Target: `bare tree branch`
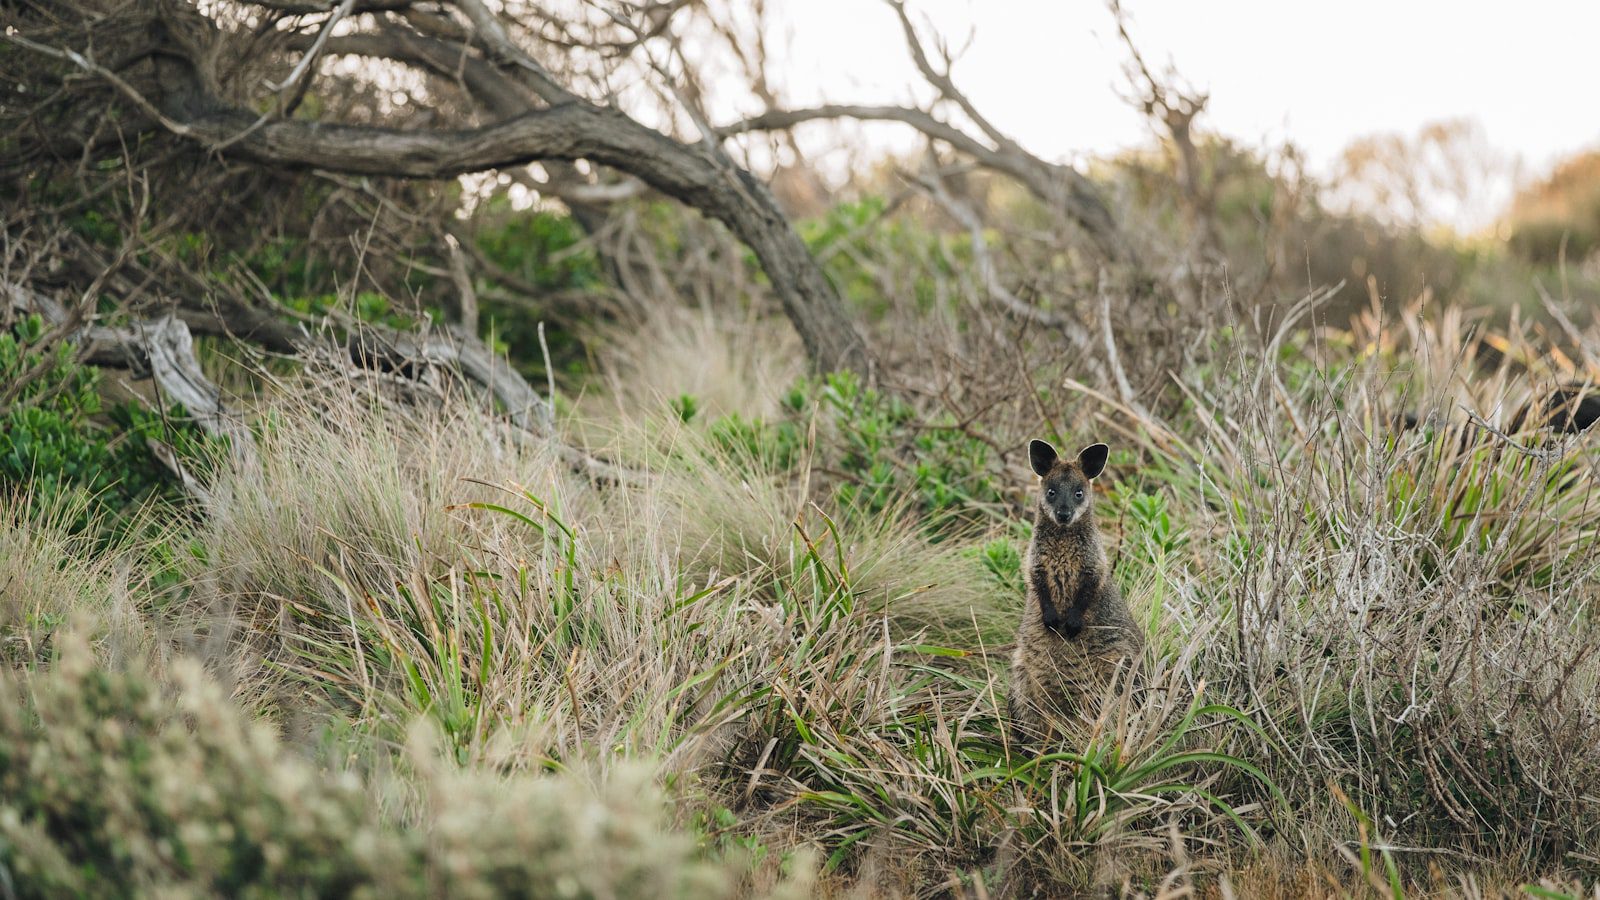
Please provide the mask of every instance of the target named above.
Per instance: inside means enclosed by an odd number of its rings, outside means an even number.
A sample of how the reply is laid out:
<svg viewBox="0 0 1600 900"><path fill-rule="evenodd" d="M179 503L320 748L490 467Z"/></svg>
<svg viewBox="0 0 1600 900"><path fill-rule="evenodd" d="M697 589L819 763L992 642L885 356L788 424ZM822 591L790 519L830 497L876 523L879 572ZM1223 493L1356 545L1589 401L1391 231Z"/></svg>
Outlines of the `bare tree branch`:
<svg viewBox="0 0 1600 900"><path fill-rule="evenodd" d="M536 61L511 40L500 20L479 0L453 0L454 5L464 13L476 29L478 35L486 42L492 59L505 66L517 69L523 82L548 103L555 104L576 101L577 97L560 84Z"/></svg>
<svg viewBox="0 0 1600 900"><path fill-rule="evenodd" d="M356 0L342 0L319 30L317 36L290 74L279 84L267 86L275 93L280 93L300 83L318 58L336 26L353 11Z"/></svg>
<svg viewBox="0 0 1600 900"><path fill-rule="evenodd" d="M275 11L292 15L306 15L332 12L339 4L330 0L323 2L316 0L253 0L254 4ZM414 0L357 0L352 9L353 13L396 11L408 9L413 5Z"/></svg>
<svg viewBox="0 0 1600 900"><path fill-rule="evenodd" d="M950 75L950 60L946 58L946 68L942 71L935 69L928 57L923 43L910 19L903 0L886 0L898 17L907 45L917 69L942 97L956 104L969 119L1004 153L1026 155L1025 151L1013 140L991 124L956 86Z"/></svg>
<svg viewBox="0 0 1600 900"><path fill-rule="evenodd" d="M900 122L972 158L982 166L1014 178L1042 201L1082 229L1105 259L1138 269L1141 263L1095 184L1070 166L1049 163L1019 149L996 148L923 110L894 106L826 105L807 109L774 110L718 128L718 133L726 137L748 132L785 130L805 122L841 119Z"/></svg>
<svg viewBox="0 0 1600 900"><path fill-rule="evenodd" d="M448 249L449 272L458 296L458 324L465 333L474 335L478 334L479 308L477 294L472 278L466 267L465 254L456 238L449 234L444 234L443 240Z"/></svg>
<svg viewBox="0 0 1600 900"><path fill-rule="evenodd" d="M124 69L146 59L154 61L153 76L137 87L112 69L75 50L56 48L11 34L7 38L32 50L71 62L86 74L110 83L163 128L227 158L247 160L280 169L311 168L340 173L436 180L537 162L572 163L582 160L621 171L725 224L756 255L817 370L850 369L870 373L871 357L842 302L764 184L732 163L714 142L683 143L646 126L617 109L594 104L569 91L513 40L504 22L480 0L454 0L453 5L473 24L467 43L392 28L378 33L333 36L324 28L324 52L381 52L444 77L458 77L488 103L496 121L480 127L425 131L264 117L225 100L213 67L216 49L225 38L217 23L197 8L177 3L138 13L158 25L120 64ZM319 37L310 43L290 41L306 54L299 60L309 73ZM480 58L469 42L482 41L489 58ZM357 8L347 0L339 9ZM661 16L678 7L664 6ZM451 33L447 22L438 33Z"/></svg>

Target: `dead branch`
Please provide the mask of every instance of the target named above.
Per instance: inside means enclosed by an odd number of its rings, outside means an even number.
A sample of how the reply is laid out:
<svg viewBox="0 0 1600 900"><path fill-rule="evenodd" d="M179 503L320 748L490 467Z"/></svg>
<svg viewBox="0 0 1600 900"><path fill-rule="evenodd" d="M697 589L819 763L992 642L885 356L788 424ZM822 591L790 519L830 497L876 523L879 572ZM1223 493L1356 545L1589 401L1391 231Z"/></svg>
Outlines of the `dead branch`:
<svg viewBox="0 0 1600 900"><path fill-rule="evenodd" d="M455 370L484 389L500 403L510 421L526 431L544 438L553 434L554 414L549 402L538 395L521 375L488 350L482 341L454 326L421 334L364 324L351 336L348 346L351 358L368 368L378 367L401 372L416 371L430 365L441 365Z"/></svg>
<svg viewBox="0 0 1600 900"><path fill-rule="evenodd" d="M1001 152L1027 155L1015 141L991 124L957 87L951 76L952 59L946 54L942 71L935 68L928 57L924 43L910 19L903 0L886 0L897 16L914 63L927 82L937 90L941 97L955 104Z"/></svg>
<svg viewBox="0 0 1600 900"><path fill-rule="evenodd" d="M1127 239L1096 185L1071 166L1050 163L1019 149L993 146L924 110L894 106L829 105L805 109L772 110L716 129L724 138L748 132L790 129L805 122L850 119L861 121L891 121L909 125L924 135L974 159L979 165L1015 179L1040 200L1083 231L1104 258L1142 272L1137 253Z"/></svg>
<svg viewBox="0 0 1600 900"><path fill-rule="evenodd" d="M449 250L449 273L458 295L458 311L457 324L466 334L478 334L479 307L477 293L471 276L466 267L465 254L456 238L448 233L442 237Z"/></svg>
<svg viewBox="0 0 1600 900"><path fill-rule="evenodd" d="M136 378L151 377L164 400L181 404L198 427L209 434L226 438L231 456L238 462L254 458L254 438L244 421L226 407L220 390L205 376L196 357L190 332L184 322L169 314L158 318L137 320L123 327L78 324L71 313L57 301L9 282L0 282L10 309L25 313L36 313L48 323L66 328L63 338L81 345L81 359L92 364L129 369ZM206 497L205 491L169 450L157 453L158 458L171 469L191 496Z"/></svg>
<svg viewBox="0 0 1600 900"><path fill-rule="evenodd" d="M1107 364L1120 399L1124 405L1136 411L1143 420L1151 418L1149 413L1138 401L1121 362L1112 325L1111 297L1107 273L1102 269L1099 274L1097 290L1100 303L1100 315L1101 333Z"/></svg>

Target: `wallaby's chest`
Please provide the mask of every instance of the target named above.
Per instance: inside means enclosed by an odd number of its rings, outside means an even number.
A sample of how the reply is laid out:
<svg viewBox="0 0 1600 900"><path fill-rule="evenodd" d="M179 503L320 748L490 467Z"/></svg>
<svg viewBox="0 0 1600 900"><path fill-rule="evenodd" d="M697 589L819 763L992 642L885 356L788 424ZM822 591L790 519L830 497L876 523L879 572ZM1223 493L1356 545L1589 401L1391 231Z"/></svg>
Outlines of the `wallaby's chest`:
<svg viewBox="0 0 1600 900"><path fill-rule="evenodd" d="M1094 578L1094 573L1076 561L1052 560L1047 558L1034 564L1029 575L1029 583L1032 590L1047 592L1051 597L1069 598L1077 596L1081 588Z"/></svg>
<svg viewBox="0 0 1600 900"><path fill-rule="evenodd" d="M1031 544L1025 561L1029 586L1035 590L1048 590L1054 595L1070 595L1086 584L1097 581L1100 564L1098 548L1091 536L1075 537L1056 536L1051 539L1036 538Z"/></svg>

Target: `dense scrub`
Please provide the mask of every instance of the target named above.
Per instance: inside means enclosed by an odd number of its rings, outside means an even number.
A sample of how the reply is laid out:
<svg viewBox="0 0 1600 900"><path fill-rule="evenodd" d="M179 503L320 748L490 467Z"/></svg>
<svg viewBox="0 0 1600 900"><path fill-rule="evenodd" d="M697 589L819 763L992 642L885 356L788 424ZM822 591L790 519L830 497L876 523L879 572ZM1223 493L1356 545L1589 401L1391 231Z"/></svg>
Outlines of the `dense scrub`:
<svg viewBox="0 0 1600 900"><path fill-rule="evenodd" d="M98 667L80 640L61 645L51 668L33 678L3 677L8 702L0 712L0 857L9 890L18 896L138 896L150 893L239 896L729 896L735 881L731 868L702 860L692 837L666 829L663 803L644 769L613 772L604 785L592 790L579 777L507 779L492 772L458 769L420 745L406 759L406 784L391 788L394 775L327 772L288 752L261 723L252 722L191 661L174 666L164 688L142 673ZM403 827L379 813L380 798L394 790L421 795L411 820Z"/></svg>
<svg viewBox="0 0 1600 900"><path fill-rule="evenodd" d="M1108 4L1128 57L1128 95L1159 136L1152 146L1076 166L1034 156L963 95L948 43L912 4L890 3L919 76L917 107L793 107L762 3L30 2L10 6L0 50L0 744L0 896L1338 896L1600 896L1600 559L1593 384L1600 379L1597 156L1578 156L1518 197L1493 235L1440 234L1421 215L1434 187L1476 192L1486 163L1467 121L1356 142L1337 184L1318 184L1293 146L1257 150L1204 132L1206 98L1144 65L1122 4ZM1114 448L1097 505L1115 576L1148 637L1147 651L1072 733L1032 754L1010 745L1007 662L1022 599L1030 438ZM814 155L807 125L842 119L916 131L927 151L897 161ZM1407 206L1334 207L1340 196L1400 197Z"/></svg>

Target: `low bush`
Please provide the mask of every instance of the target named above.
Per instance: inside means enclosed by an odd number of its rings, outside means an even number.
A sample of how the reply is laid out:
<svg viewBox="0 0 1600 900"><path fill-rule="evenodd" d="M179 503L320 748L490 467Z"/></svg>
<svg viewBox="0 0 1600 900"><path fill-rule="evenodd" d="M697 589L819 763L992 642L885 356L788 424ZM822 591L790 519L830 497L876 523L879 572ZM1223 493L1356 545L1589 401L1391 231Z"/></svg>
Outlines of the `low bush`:
<svg viewBox="0 0 1600 900"><path fill-rule="evenodd" d="M503 776L438 764L426 749L412 749L407 790L420 792L412 822L393 821L382 814L373 798L384 793L383 776L321 771L283 748L263 724L246 720L220 689L190 663L174 666L174 685L164 688L139 673L96 666L86 644L68 641L56 666L28 678L0 672L0 804L0 884L18 897L171 895L431 897L728 897L737 883L735 868L705 859L694 836L671 828L664 799L636 767L613 772L593 789L578 774Z"/></svg>
<svg viewBox="0 0 1600 900"><path fill-rule="evenodd" d="M77 491L93 499L81 508L80 526L101 520L96 513L106 513L112 523L137 503L152 500L175 502L183 498L178 480L152 453L149 442L159 440L171 446L178 458L204 466L211 441L189 421L180 406L157 412L127 402L106 409L99 394L100 370L78 362L74 345L53 340L40 316L33 315L21 318L11 329L0 333L0 477L0 489L20 494L25 487L28 502L49 507L60 494Z"/></svg>

